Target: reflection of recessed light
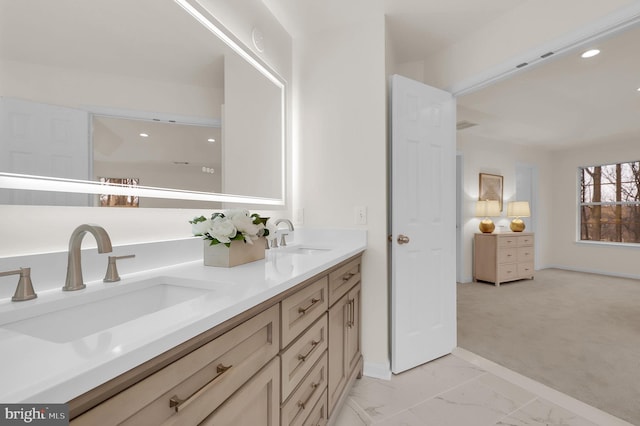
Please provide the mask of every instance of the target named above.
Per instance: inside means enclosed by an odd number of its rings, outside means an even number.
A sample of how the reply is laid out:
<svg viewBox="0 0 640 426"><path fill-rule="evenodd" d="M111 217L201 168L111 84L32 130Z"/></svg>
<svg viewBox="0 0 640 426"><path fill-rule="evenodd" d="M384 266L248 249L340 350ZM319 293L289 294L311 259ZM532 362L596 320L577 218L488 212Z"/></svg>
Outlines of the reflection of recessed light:
<svg viewBox="0 0 640 426"><path fill-rule="evenodd" d="M639 86L636 90L639 92L640 92L640 88Z"/></svg>
<svg viewBox="0 0 640 426"><path fill-rule="evenodd" d="M207 141L211 143L215 142L215 139L211 138L207 139Z"/></svg>
<svg viewBox="0 0 640 426"><path fill-rule="evenodd" d="M141 133L138 135L144 138L148 137L150 136L146 133Z"/></svg>
<svg viewBox="0 0 640 426"><path fill-rule="evenodd" d="M599 54L600 52L600 50L596 49L590 49L592 50L588 50L583 53L582 53L581 57L584 58L590 58L595 56Z"/></svg>

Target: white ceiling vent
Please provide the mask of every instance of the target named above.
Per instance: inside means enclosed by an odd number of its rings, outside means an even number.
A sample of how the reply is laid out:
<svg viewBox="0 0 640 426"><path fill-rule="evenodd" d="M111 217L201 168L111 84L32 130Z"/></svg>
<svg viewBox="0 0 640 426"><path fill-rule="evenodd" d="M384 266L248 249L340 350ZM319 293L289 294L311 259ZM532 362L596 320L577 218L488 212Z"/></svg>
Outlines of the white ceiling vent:
<svg viewBox="0 0 640 426"><path fill-rule="evenodd" d="M461 130L476 126L479 123L475 123L465 120L463 120L456 123L456 128L457 130Z"/></svg>

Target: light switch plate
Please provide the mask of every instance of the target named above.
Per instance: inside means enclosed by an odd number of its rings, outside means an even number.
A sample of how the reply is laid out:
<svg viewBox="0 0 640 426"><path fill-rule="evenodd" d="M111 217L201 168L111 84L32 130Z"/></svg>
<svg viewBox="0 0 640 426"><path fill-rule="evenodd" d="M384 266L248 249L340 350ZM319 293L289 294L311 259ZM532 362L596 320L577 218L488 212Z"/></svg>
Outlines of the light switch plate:
<svg viewBox="0 0 640 426"><path fill-rule="evenodd" d="M365 206L357 206L354 211L355 217L354 215L355 223L355 224L359 225L363 225L367 224L367 207Z"/></svg>

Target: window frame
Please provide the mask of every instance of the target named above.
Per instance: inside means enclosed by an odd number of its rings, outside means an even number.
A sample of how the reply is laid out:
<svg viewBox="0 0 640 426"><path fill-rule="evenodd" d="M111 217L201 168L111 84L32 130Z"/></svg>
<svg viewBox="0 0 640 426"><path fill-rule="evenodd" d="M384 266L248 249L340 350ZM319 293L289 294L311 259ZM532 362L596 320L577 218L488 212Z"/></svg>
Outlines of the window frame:
<svg viewBox="0 0 640 426"><path fill-rule="evenodd" d="M582 244L615 246L622 247L640 247L640 235L637 236L637 241L633 242L618 241L582 239L583 231L583 212L582 210L584 206L640 206L640 195L637 195L638 201L605 201L595 202L591 201L587 202L583 202L583 193L584 187L583 182L584 170L590 168L621 165L634 163L640 166L640 160L633 160L631 161L615 161L606 163L602 163L578 166L576 172L577 177L576 194L577 207L576 212L576 242ZM638 191L640 194L640 182L638 182ZM612 185L608 181L605 185ZM603 184L601 181L601 188Z"/></svg>

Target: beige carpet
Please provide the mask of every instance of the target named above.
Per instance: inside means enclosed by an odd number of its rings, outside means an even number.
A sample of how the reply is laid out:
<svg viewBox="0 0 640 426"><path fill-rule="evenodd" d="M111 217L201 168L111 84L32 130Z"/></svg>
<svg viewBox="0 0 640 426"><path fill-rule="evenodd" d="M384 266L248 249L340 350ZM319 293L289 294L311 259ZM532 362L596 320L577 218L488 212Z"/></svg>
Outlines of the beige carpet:
<svg viewBox="0 0 640 426"><path fill-rule="evenodd" d="M504 283L499 288L487 283L474 283L458 284L458 345L466 349L634 424L640 426L640 281L553 269L536 271L535 279Z"/></svg>

